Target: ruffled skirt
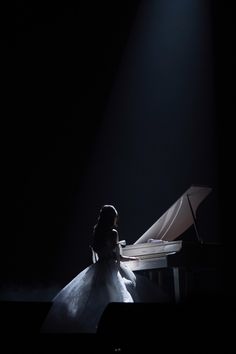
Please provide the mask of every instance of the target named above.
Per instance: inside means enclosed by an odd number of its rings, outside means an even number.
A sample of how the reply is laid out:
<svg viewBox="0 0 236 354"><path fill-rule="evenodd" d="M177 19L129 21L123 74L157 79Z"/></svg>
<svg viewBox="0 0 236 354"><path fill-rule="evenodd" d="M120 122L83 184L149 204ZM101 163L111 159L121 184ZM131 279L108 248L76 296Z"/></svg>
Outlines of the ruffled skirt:
<svg viewBox="0 0 236 354"><path fill-rule="evenodd" d="M80 332L95 333L100 319L107 305L112 302L135 302L131 294L135 295L136 277L132 271L125 265L121 263L119 268L116 261L112 260L106 260L95 263L89 266L81 272L69 283L61 290L53 300L52 306L42 328L42 332Z"/></svg>

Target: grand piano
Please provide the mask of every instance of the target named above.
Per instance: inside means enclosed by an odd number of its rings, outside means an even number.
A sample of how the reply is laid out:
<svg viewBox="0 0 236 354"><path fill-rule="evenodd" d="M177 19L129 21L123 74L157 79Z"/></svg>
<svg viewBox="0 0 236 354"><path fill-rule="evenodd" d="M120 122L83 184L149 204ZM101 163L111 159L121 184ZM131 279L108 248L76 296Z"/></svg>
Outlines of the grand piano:
<svg viewBox="0 0 236 354"><path fill-rule="evenodd" d="M168 210L133 244L129 245L124 244L121 248L121 254L125 256L133 256L138 257L138 260L127 261L128 266L135 272L144 271L148 271L152 274L150 271L167 269L171 270L172 275L174 298L176 302L181 301L183 293L183 287L186 288L186 280L184 285L180 277L180 269L187 269L196 266L200 267L202 264L209 269L216 266L219 252L219 244L205 244L199 234L196 217L196 213L199 206L212 190L210 187L191 185ZM196 239L196 242L191 243L178 239L192 226L194 226ZM158 272L160 281L162 272ZM209 249L211 253L211 257L209 257ZM187 273L185 271L185 279Z"/></svg>

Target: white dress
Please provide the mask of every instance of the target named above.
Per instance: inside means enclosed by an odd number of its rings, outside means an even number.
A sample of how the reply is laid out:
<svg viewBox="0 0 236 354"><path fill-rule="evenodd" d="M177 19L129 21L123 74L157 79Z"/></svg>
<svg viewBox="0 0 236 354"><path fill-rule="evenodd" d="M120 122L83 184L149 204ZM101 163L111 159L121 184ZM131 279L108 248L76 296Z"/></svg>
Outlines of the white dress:
<svg viewBox="0 0 236 354"><path fill-rule="evenodd" d="M112 244L109 244L112 237L108 238L107 246L100 251L99 255L93 251L93 263L82 271L70 282L61 290L53 300L52 306L42 327L42 332L59 332L64 333L68 332L83 333L96 333L100 319L105 309L109 303L116 302L128 303L137 302L161 302L166 301L165 297L157 286L144 276L134 274L126 264L117 261ZM115 238L117 237L116 233L113 229L112 233Z"/></svg>
<svg viewBox="0 0 236 354"><path fill-rule="evenodd" d="M120 263L119 267L117 261L113 259L106 260L102 260L90 265L81 272L69 283L61 290L53 300L52 306L42 328L42 332L59 332L64 333L68 332L91 333L96 333L99 321L107 305L112 302L135 302L131 294L135 292L136 282L136 277L132 271L125 265Z"/></svg>

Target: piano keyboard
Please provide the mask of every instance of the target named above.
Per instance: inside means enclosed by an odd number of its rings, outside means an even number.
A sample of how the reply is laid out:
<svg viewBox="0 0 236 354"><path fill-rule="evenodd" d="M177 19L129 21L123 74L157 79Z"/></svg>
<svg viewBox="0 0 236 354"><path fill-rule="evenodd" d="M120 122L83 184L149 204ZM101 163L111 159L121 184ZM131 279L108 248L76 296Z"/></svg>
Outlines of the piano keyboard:
<svg viewBox="0 0 236 354"><path fill-rule="evenodd" d="M167 256L175 253L181 250L182 246L182 241L163 241L161 242L154 242L142 243L130 245L124 246L126 247L121 248L121 254L125 256L134 257L140 258L137 260L131 260L123 262L128 265L130 269L134 271L139 270L145 270L157 268L163 268L167 266Z"/></svg>

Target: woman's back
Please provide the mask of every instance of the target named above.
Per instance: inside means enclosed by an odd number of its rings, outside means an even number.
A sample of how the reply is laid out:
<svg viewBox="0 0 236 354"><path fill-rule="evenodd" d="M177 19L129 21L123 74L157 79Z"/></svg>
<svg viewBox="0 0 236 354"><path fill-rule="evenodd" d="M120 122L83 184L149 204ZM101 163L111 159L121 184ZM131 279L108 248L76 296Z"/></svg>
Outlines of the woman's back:
<svg viewBox="0 0 236 354"><path fill-rule="evenodd" d="M116 230L111 228L107 229L99 228L100 227L95 227L93 235L93 241L92 246L93 250L97 253L100 260L102 259L106 259L110 258L111 259L115 259L116 257L116 250L118 239L118 234Z"/></svg>

